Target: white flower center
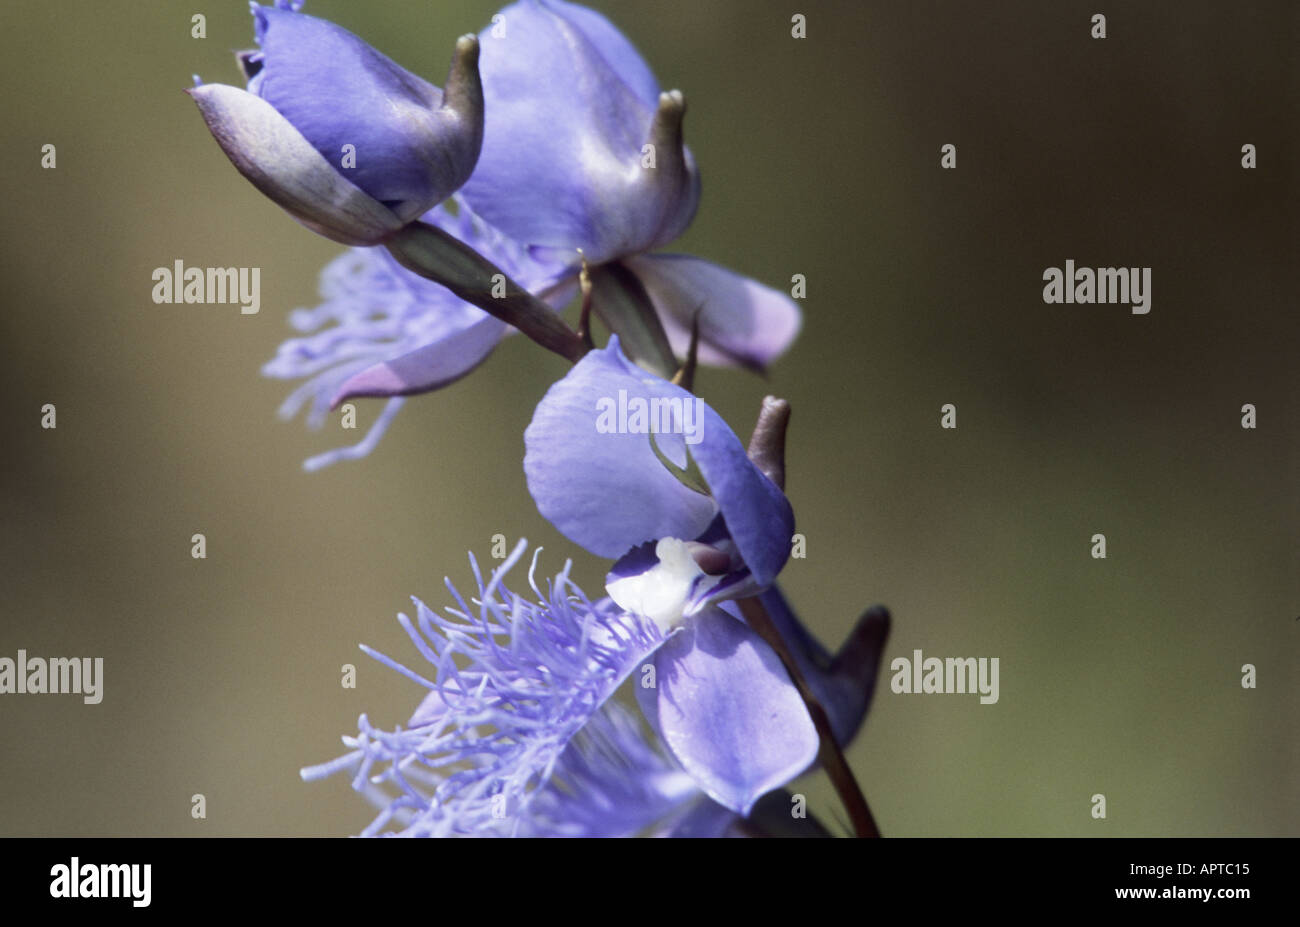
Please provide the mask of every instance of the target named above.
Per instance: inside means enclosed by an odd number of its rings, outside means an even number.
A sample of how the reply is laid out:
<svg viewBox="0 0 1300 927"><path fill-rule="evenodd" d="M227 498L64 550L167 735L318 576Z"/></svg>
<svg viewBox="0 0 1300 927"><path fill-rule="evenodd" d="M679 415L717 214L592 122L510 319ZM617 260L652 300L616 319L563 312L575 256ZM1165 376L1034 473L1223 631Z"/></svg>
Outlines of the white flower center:
<svg viewBox="0 0 1300 927"><path fill-rule="evenodd" d="M657 542L655 552L659 562L644 573L619 579L607 584L606 591L619 607L653 620L666 634L682 623L687 600L699 577L705 575L690 552L687 542L676 538L666 537Z"/></svg>

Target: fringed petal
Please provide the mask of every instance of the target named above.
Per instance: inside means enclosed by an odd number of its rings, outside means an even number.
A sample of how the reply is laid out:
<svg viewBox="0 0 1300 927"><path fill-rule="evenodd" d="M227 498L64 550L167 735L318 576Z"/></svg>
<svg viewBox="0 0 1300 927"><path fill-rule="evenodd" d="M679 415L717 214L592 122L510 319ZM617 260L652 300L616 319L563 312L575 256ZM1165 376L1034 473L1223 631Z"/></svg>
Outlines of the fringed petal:
<svg viewBox="0 0 1300 927"><path fill-rule="evenodd" d="M545 791L558 769L569 783L606 777L605 789L652 787L605 776L609 762L590 752L560 761L574 736L598 715L620 684L660 646L665 638L654 624L621 611L608 598L592 603L568 577L569 564L543 589L535 582L536 555L528 575L532 597L513 594L504 584L505 574L522 558L527 547L523 541L485 583L476 562L471 558L479 593L468 603L447 583L458 604L441 616L417 601L416 619L399 618L427 665L419 673L377 653L373 656L429 690L407 727L388 732L375 729L362 717L357 735L344 741L352 750L345 758L302 771L304 778L314 779L346 769L354 773L353 787L383 802L381 814L365 833L394 833L407 836L518 835L560 826L559 811L570 805L559 793ZM627 745L625 722L604 715L598 725L582 735L588 743ZM664 760L656 775L674 796L684 786ZM535 800L542 817L532 820Z"/></svg>

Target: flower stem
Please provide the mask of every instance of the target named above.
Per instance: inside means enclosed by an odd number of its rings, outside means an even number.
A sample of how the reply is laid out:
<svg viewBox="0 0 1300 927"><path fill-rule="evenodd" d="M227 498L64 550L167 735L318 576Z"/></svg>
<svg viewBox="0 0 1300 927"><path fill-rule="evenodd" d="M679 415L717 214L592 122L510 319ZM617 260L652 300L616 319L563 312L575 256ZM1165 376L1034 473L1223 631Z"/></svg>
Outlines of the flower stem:
<svg viewBox="0 0 1300 927"><path fill-rule="evenodd" d="M829 718L824 708L813 693L762 601L757 597L750 597L738 601L742 614L752 629L776 651L800 694L814 723L820 738L819 758L850 817L856 837L881 837L880 832L864 796L833 734Z"/></svg>
<svg viewBox="0 0 1300 927"><path fill-rule="evenodd" d="M534 341L574 364L588 351L588 345L546 304L510 279L506 274L476 251L441 229L423 222L415 222L402 229L385 243L399 264L420 276L443 285L460 298L514 327Z"/></svg>

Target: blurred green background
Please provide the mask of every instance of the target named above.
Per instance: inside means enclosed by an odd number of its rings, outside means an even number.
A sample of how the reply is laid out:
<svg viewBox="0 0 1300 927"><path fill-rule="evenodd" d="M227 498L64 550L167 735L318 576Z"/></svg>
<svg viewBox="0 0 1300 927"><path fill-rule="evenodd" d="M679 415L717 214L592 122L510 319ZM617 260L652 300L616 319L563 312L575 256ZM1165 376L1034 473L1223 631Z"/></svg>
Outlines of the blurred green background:
<svg viewBox="0 0 1300 927"><path fill-rule="evenodd" d="M893 695L882 675L872 715L849 755L886 835L1271 835L1300 833L1297 781L1296 205L1295 6L1284 3L799 3L639 0L597 4L639 46L663 84L688 94L687 136L704 173L704 198L693 228L675 245L780 287L806 274L805 332L766 382L742 372L703 370L698 389L745 436L766 391L793 403L788 487L808 549L782 576L788 595L823 639L836 645L868 604L887 603L896 622L885 656L998 656L1002 697ZM288 330L287 311L316 303L318 270L342 249L301 229L234 172L183 92L191 77L239 84L232 51L253 44L243 0L62 2L0 7L5 152L0 464L0 655L103 656L105 698L0 696L0 833L11 835L339 835L357 832L373 813L342 778L303 785L298 767L335 757L361 711L388 727L407 718L421 691L357 652L359 640L406 661L416 657L394 617L415 596L444 605L443 576L468 583L467 549L486 559L494 533L543 545L552 571L571 555L586 589L598 591L605 564L566 543L533 509L521 474L522 429L562 362L516 338L474 375L442 392L411 400L372 457L307 475L300 461L360 434L276 420L288 384L258 375ZM409 68L441 84L455 37L489 22L492 2L312 2L306 11L340 22ZM262 267L262 309L152 304L150 271L179 259L189 265ZM1064 263L1153 267L1153 308L1043 305L1041 273ZM823 776L797 783L827 820L841 813ZM1090 39L1090 16L1104 5L1109 37ZM340 688L340 664L358 665L358 689ZM190 559L192 533L207 534L208 559ZM58 429L40 429L42 404L57 404ZM957 405L958 429L938 427L943 403ZM938 167L944 143L958 146L957 170ZM207 820L190 819L191 794L207 796ZM1258 406L1258 430L1238 425L1245 402ZM1258 169L1240 168L1242 144L1258 146ZM792 13L807 15L808 38L790 38ZM1107 795L1107 820L1090 818L1092 794ZM207 15L207 38L190 38L191 14ZM1257 666L1258 689L1241 688L1241 664ZM1107 535L1108 559L1089 556L1095 532ZM39 167L44 143L57 145L57 169ZM381 404L361 403L364 429Z"/></svg>

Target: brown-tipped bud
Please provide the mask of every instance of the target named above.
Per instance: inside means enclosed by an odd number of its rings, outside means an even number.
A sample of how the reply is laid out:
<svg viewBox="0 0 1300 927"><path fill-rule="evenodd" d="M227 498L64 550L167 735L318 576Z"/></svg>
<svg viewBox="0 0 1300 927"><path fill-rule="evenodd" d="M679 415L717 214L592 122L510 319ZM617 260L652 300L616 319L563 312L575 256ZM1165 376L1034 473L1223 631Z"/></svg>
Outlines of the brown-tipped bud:
<svg viewBox="0 0 1300 927"><path fill-rule="evenodd" d="M653 154L653 167L642 170L642 181L653 194L660 208L657 239L670 240L677 235L693 215L697 200L692 194L692 168L684 141L683 124L686 107L684 96L679 89L660 93L657 108L652 120L648 136L648 148Z"/></svg>
<svg viewBox="0 0 1300 927"><path fill-rule="evenodd" d="M791 412L789 401L769 396L764 398L757 422L748 445L748 456L760 470L779 488L784 490L785 480L785 454L786 434Z"/></svg>
<svg viewBox="0 0 1300 927"><path fill-rule="evenodd" d="M445 87L442 108L451 112L469 129L470 138L465 141L465 145L474 149L472 161L476 161L481 147L484 112L484 96L478 67L480 51L477 35L467 34L457 40Z"/></svg>
<svg viewBox="0 0 1300 927"><path fill-rule="evenodd" d="M649 142L656 146L657 157L664 156L674 159L676 164L684 165L684 150L683 121L686 110L684 96L679 89L660 93L658 103L649 134ZM661 165L663 161L657 161L657 166Z"/></svg>

